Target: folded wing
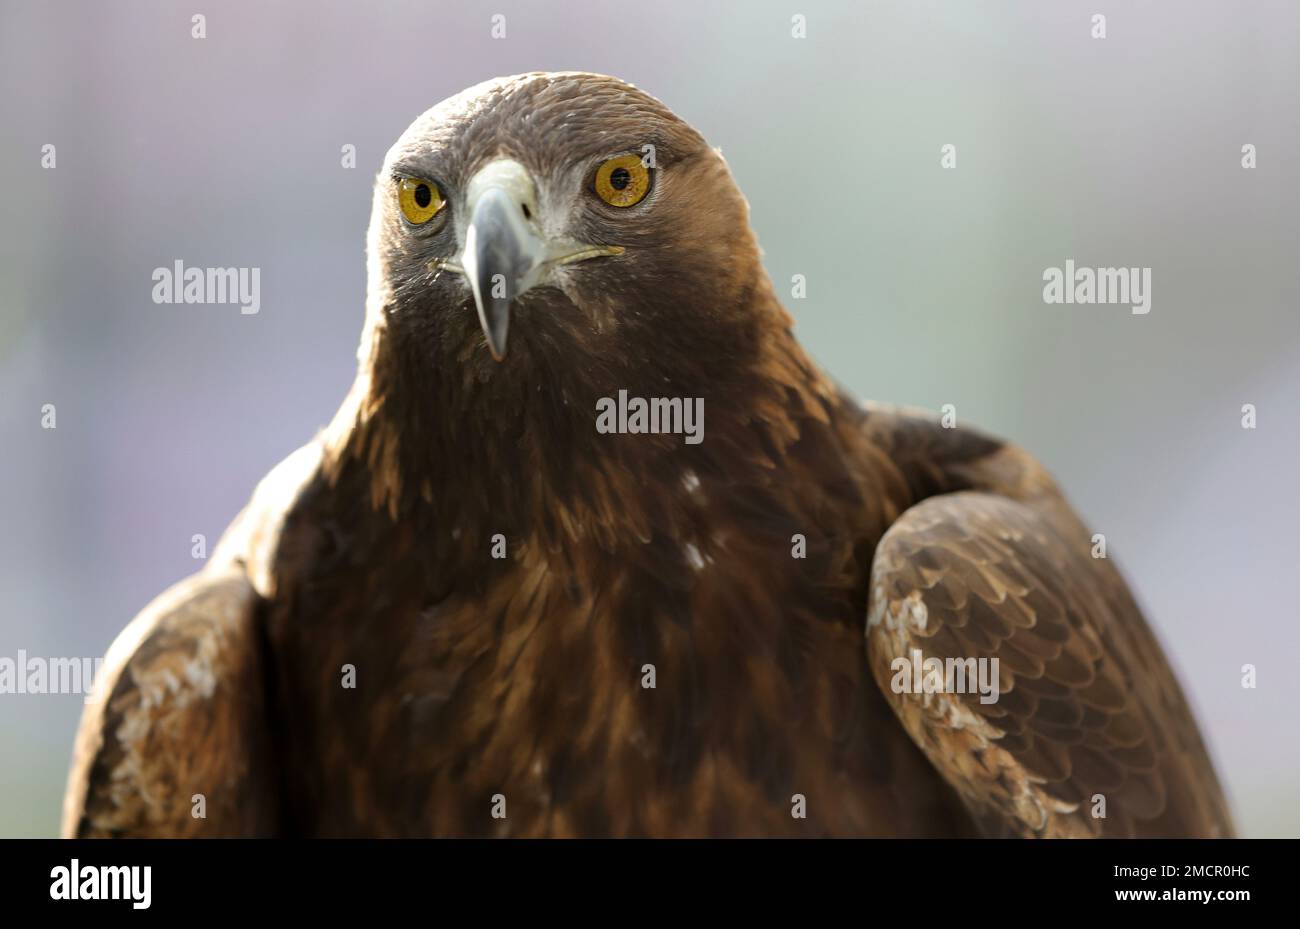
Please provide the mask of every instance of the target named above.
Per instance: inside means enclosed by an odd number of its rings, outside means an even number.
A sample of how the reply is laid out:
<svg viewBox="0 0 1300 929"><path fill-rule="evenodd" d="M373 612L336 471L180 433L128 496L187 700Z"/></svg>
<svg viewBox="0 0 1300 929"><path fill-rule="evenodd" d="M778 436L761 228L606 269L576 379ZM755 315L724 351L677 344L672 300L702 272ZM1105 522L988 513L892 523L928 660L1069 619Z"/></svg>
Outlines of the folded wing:
<svg viewBox="0 0 1300 929"><path fill-rule="evenodd" d="M1215 774L1179 685L1122 578L1107 559L1092 557L1092 538L1060 497L1045 493L1025 502L988 492L969 491L932 496L904 512L878 544L873 564L868 623L868 655L874 677L908 732L990 835L1049 836L1226 836L1233 829ZM983 660L987 677L996 658L997 698L969 678ZM936 691L937 677L909 673L932 657L942 663L943 686ZM962 682L957 668L966 673L965 693L946 692Z"/></svg>

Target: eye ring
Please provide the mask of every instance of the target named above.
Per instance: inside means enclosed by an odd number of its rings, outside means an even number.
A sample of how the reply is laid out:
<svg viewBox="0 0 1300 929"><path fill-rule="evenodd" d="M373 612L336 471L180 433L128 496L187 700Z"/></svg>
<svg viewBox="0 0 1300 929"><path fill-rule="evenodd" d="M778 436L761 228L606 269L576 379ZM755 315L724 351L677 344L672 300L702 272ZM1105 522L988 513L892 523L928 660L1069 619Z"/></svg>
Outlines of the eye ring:
<svg viewBox="0 0 1300 929"><path fill-rule="evenodd" d="M445 208L446 201L438 184L430 180L414 177L401 177L398 184L398 202L403 217L411 226L424 226Z"/></svg>
<svg viewBox="0 0 1300 929"><path fill-rule="evenodd" d="M637 154L628 153L608 159L597 168L593 182L594 191L605 204L618 208L631 207L644 200L652 187L652 174Z"/></svg>

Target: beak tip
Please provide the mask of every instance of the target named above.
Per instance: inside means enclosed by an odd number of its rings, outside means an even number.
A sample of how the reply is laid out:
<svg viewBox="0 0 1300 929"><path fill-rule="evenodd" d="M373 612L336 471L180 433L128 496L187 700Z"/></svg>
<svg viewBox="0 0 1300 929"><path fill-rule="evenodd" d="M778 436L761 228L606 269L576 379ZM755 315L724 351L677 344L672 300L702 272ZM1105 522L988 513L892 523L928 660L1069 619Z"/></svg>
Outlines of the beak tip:
<svg viewBox="0 0 1300 929"><path fill-rule="evenodd" d="M493 304L489 314L485 314L485 318L480 320L487 346L495 362L502 362L507 355L508 340L509 303Z"/></svg>

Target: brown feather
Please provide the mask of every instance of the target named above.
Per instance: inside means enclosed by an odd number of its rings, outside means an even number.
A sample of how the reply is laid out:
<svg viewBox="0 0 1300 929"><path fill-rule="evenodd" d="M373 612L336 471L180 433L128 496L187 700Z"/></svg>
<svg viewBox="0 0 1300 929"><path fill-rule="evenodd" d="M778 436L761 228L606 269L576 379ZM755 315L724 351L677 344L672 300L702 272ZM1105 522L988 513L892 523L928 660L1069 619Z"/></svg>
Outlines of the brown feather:
<svg viewBox="0 0 1300 929"><path fill-rule="evenodd" d="M745 204L721 156L659 102L612 77L532 74L482 84L424 114L392 149L377 183L369 242L370 285L357 382L328 430L291 463L278 490L261 491L222 544L223 564L241 567L252 585L205 573L167 615L199 617L129 660L153 668L158 647L184 653L238 616L239 637L219 652L226 680L267 680L264 702L238 700L220 688L197 704L220 729L151 745L147 783L113 765L113 749L85 744L76 770L93 770L91 799L69 792L70 819L120 834L188 833L183 792L207 790L234 805L273 782L274 807L250 821L223 821L222 829L301 835L949 835L1017 831L1042 800L1024 788L1033 777L1073 804L1082 785L1116 783L1123 815L1156 831L1199 833L1222 823L1216 785L1180 696L1161 678L1132 700L1133 672L1168 672L1117 577L1086 596L1071 549L1038 539L1070 517L1037 464L994 439L844 397L804 354L762 268ZM453 194L486 161L505 154L551 184L541 203L583 241L618 243L625 253L587 263L517 299L508 359L492 360L462 279L427 266L454 253L455 237L411 235L394 211L393 173L436 178ZM974 730L950 730L882 695L872 682L862 638L874 555L881 609L923 596L936 620L929 644L1003 656L1009 691ZM707 436L695 446L674 435L600 435L594 427L596 402L623 389L633 396L704 397ZM658 166L646 207L616 217L589 202L583 181L593 162L654 144ZM109 816L100 798L116 777L120 794L170 783L161 806ZM82 735L91 741L121 724L88 716ZM207 585L233 585L230 611L218 610ZM1173 746L1149 744L1153 726L1173 725ZM124 689L110 705L122 712L137 698ZM495 536L506 539L508 558L491 557ZM644 666L654 665L657 687L641 687ZM356 688L341 686L344 665L355 667ZM492 817L495 795L507 800L506 818ZM806 558L791 557L797 535L806 541ZM791 816L799 794L807 817Z"/></svg>

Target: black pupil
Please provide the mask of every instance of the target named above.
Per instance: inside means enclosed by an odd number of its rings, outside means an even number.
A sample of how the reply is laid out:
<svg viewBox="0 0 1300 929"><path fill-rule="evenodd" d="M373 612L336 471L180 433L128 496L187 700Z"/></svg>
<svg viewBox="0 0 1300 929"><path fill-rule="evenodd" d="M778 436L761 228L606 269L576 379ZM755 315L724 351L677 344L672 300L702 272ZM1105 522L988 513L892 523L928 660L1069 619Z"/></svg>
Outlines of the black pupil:
<svg viewBox="0 0 1300 929"><path fill-rule="evenodd" d="M628 186L631 181L631 176L627 169L620 167L614 170L610 176L610 185L616 190L623 190Z"/></svg>
<svg viewBox="0 0 1300 929"><path fill-rule="evenodd" d="M415 189L414 198L417 204L422 208L428 207L432 200L432 193L428 185L422 184Z"/></svg>

